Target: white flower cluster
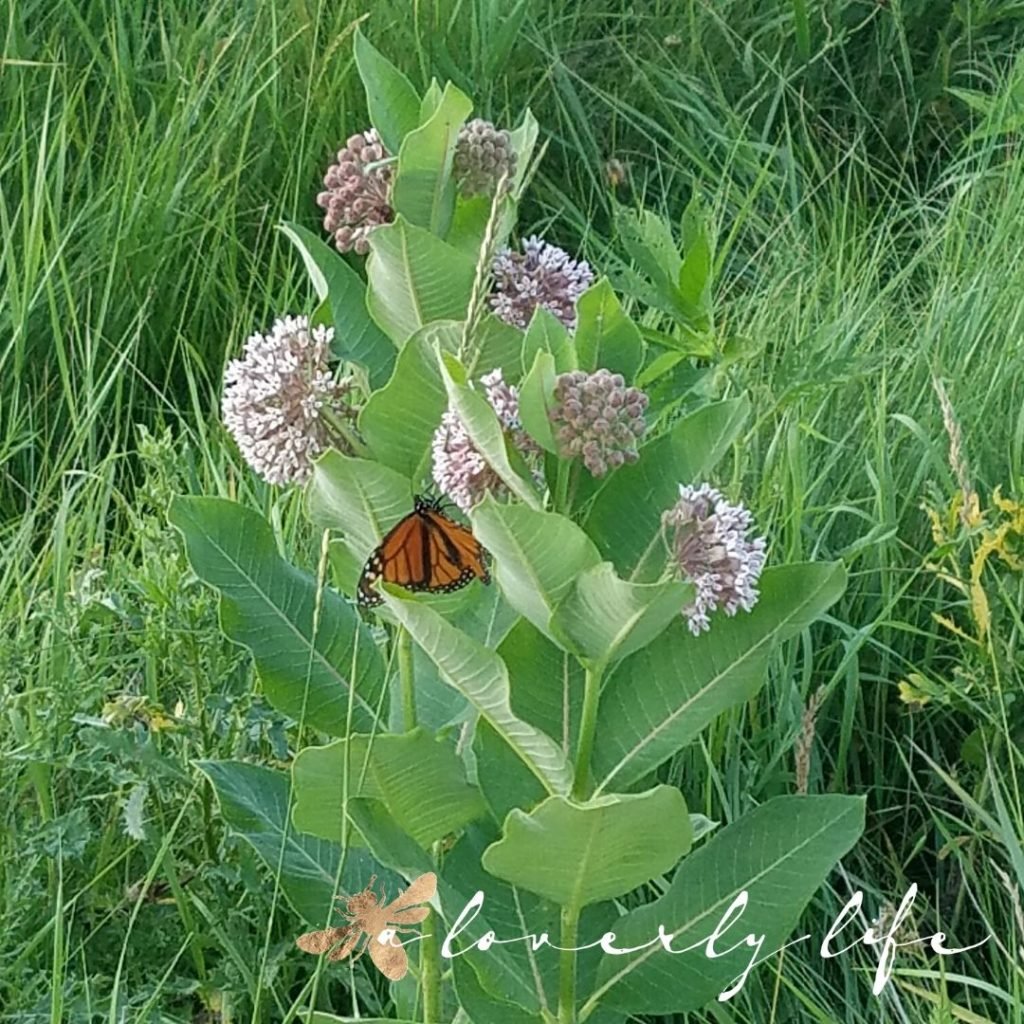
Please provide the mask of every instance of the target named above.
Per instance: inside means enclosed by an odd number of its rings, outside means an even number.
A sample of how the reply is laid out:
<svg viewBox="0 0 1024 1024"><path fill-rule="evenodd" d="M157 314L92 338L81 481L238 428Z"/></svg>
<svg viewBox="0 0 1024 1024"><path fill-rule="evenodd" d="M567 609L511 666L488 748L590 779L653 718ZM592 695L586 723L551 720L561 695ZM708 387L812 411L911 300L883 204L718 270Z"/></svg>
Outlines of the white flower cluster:
<svg viewBox="0 0 1024 1024"><path fill-rule="evenodd" d="M496 288L491 297L491 307L498 317L513 326L525 329L537 307L542 306L552 312L570 331L576 327L576 301L593 282L594 274L586 261L575 261L563 250L534 236L523 241L523 253L517 253L507 248L496 254L492 268Z"/></svg>
<svg viewBox="0 0 1024 1024"><path fill-rule="evenodd" d="M674 530L674 554L681 576L696 585L696 598L681 610L694 636L710 628L709 614L720 607L730 616L742 609L750 612L758 599L757 584L766 560L765 539L747 537L754 525L751 513L741 505L732 504L714 487L706 483L696 487L680 485L678 503L663 514L663 523Z"/></svg>
<svg viewBox="0 0 1024 1024"><path fill-rule="evenodd" d="M242 358L231 361L225 370L222 418L245 460L256 473L272 484L302 483L309 477L312 460L338 439L331 435L329 415L352 416L345 398L351 387L348 379L336 379L328 367L329 349L334 329L321 326L310 328L305 316L276 319L269 334L256 333L247 339Z"/></svg>

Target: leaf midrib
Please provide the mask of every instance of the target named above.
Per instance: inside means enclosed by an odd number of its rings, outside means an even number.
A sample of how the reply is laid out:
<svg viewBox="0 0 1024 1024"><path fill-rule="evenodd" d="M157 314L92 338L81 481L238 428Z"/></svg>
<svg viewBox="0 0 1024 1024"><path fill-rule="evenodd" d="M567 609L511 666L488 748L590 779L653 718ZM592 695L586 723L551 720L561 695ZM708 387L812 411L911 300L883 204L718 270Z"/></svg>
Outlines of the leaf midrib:
<svg viewBox="0 0 1024 1024"><path fill-rule="evenodd" d="M300 646L306 647L310 655L308 665L315 661L328 670L328 673L346 689L352 688L354 698L360 706L371 718L375 717L373 709L357 691L354 680L347 680L302 633L297 627L270 598L235 558L231 555L208 532L204 534L207 540L250 585L252 589L289 629L300 642ZM237 606L237 602L220 590L222 600L230 601ZM261 660L248 644L244 644L252 653L258 665ZM306 681L307 688L311 681L311 674L307 674Z"/></svg>
<svg viewBox="0 0 1024 1024"><path fill-rule="evenodd" d="M605 777L597 788L595 795L599 795L616 775L645 748L669 726L673 723L727 675L759 653L764 646L772 643L779 632L802 611L803 611L828 583L830 575L808 594L805 600L794 607L789 615L778 623L775 629L766 634L754 645L744 650L743 654L710 679L701 689L697 691L685 702L670 713L628 751Z"/></svg>
<svg viewBox="0 0 1024 1024"><path fill-rule="evenodd" d="M732 902L739 893L754 885L828 831L834 829L841 820L856 809L851 805L850 809L832 817L797 845L790 848L781 856L777 858L729 892L668 934L670 941L688 929L698 924L720 907ZM588 998L581 1014L581 1020L586 1020L596 1005L597 1000L661 948L660 944L651 946L625 965L623 969L594 991Z"/></svg>

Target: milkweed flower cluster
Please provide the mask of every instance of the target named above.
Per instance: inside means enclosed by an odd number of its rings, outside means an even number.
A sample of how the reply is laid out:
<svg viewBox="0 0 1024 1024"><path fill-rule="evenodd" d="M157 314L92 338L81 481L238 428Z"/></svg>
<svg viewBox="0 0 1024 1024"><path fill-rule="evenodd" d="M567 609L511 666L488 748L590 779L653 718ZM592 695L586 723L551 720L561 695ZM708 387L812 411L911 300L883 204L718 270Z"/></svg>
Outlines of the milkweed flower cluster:
<svg viewBox="0 0 1024 1024"><path fill-rule="evenodd" d="M648 404L648 396L636 387L626 387L623 375L600 369L593 373L578 371L561 374L556 380L554 396L555 403L549 414L562 457L581 458L592 476L599 477L627 462L635 462L638 458L637 446L646 429L644 414Z"/></svg>
<svg viewBox="0 0 1024 1024"><path fill-rule="evenodd" d="M503 175L511 179L516 167L516 158L508 131L497 129L491 122L478 118L470 121L461 128L457 138L453 161L454 176L460 192L467 197L480 194L493 196Z"/></svg>
<svg viewBox="0 0 1024 1024"><path fill-rule="evenodd" d="M492 265L495 290L490 299L492 309L499 318L513 326L525 329L538 305L548 309L570 330L575 329L577 319L576 302L593 281L595 275L586 261L574 261L564 250L533 236L522 243L522 254L505 247L496 255Z"/></svg>
<svg viewBox="0 0 1024 1024"><path fill-rule="evenodd" d="M337 162L329 167L324 177L325 190L318 194L316 203L326 211L323 223L324 229L333 235L335 245L340 252L354 251L364 255L369 249L368 237L375 228L394 220L394 211L390 204L391 166L372 166L387 158L388 154L375 129L352 135L337 155Z"/></svg>
<svg viewBox="0 0 1024 1024"><path fill-rule="evenodd" d="M432 440L432 469L434 481L440 490L465 513L489 493L501 496L508 493L506 485L474 445L464 424L456 412L450 408L444 414ZM504 382L501 369L495 369L481 378L485 396L514 444L525 455L537 454L540 450L520 425L518 389Z"/></svg>
<svg viewBox="0 0 1024 1024"><path fill-rule="evenodd" d="M765 538L748 536L754 527L753 517L745 507L728 502L722 493L705 482L697 487L680 485L678 502L663 514L663 525L673 531L673 554L680 576L696 586L696 597L681 610L694 636L710 628L710 612L720 608L731 616L741 609L750 612L758 599L757 584L766 560Z"/></svg>
<svg viewBox="0 0 1024 1024"><path fill-rule="evenodd" d="M349 418L355 415L347 400L352 387L349 378L336 379L328 365L333 329L322 326L310 328L306 316L276 319L269 334L256 333L247 339L242 358L231 361L225 369L222 418L247 464L269 484L303 483L310 474L312 460L331 445L343 443L332 432L329 421L332 416Z"/></svg>

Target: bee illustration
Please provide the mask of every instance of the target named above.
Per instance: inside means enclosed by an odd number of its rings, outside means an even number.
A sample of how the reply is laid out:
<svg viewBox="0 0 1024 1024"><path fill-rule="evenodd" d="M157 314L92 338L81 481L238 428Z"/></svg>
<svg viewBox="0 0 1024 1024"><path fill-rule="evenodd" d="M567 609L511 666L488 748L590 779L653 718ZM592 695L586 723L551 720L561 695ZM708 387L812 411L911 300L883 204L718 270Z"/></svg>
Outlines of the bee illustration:
<svg viewBox="0 0 1024 1024"><path fill-rule="evenodd" d="M389 904L382 884L379 898L373 887L377 876L372 876L366 889L355 895L338 899L345 904L346 925L305 933L296 940L298 947L304 951L315 954L327 953L329 961L340 961L352 954L365 936L362 947L354 956L353 961L369 948L371 961L390 981L399 981L408 971L408 958L404 948L392 942L397 933L414 931L408 925L421 923L429 914L431 908L419 904L429 901L436 894L437 880L435 873L426 873L417 878Z"/></svg>

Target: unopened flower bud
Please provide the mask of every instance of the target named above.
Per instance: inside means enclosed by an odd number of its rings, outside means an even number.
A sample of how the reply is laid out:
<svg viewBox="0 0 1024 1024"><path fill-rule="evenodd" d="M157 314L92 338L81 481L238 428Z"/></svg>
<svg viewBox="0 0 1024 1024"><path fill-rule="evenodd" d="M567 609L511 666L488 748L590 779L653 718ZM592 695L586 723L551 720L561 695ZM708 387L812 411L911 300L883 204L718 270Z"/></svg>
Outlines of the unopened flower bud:
<svg viewBox="0 0 1024 1024"><path fill-rule="evenodd" d="M333 235L335 245L341 252L352 251L363 254L369 250L368 237L377 226L391 222L395 216L389 198L392 175L390 166L374 166L388 156L375 130L370 130L351 136L337 155L337 162L329 167L324 177L325 190L317 196L317 203L325 210L324 229Z"/></svg>

